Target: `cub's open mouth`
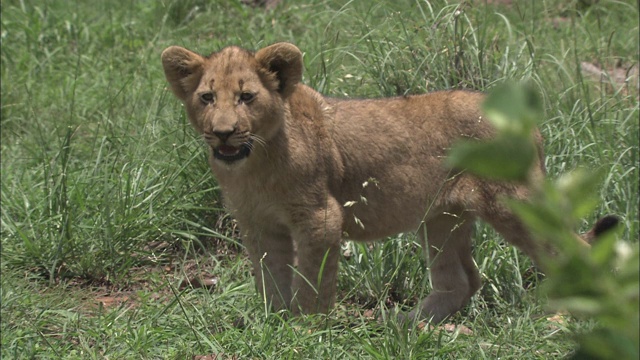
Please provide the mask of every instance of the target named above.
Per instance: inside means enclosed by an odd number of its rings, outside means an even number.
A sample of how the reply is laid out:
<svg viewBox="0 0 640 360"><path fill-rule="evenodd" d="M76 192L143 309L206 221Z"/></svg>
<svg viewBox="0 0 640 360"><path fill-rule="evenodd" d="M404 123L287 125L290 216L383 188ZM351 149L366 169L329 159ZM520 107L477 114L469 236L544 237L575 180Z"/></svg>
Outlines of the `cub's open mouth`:
<svg viewBox="0 0 640 360"><path fill-rule="evenodd" d="M239 147L228 145L221 145L212 149L215 158L229 163L245 158L249 156L251 152L251 143L244 143Z"/></svg>

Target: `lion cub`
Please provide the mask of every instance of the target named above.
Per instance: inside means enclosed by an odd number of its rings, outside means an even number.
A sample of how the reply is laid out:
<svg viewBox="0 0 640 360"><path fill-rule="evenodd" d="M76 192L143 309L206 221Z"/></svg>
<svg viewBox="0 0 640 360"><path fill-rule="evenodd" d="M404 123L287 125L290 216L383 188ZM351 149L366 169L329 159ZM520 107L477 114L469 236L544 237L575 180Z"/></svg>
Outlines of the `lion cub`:
<svg viewBox="0 0 640 360"><path fill-rule="evenodd" d="M190 121L209 146L211 167L221 187L227 206L240 225L243 241L255 269L257 289L275 309L290 309L295 313L329 312L334 302L341 238L367 242L403 232L415 232L428 246L433 290L408 317L424 317L437 323L462 308L482 284L472 257L472 234L477 217L490 224L510 242L535 260L541 256L542 246L531 237L518 219L498 198L526 199L531 190L520 184L492 182L450 169L443 163L454 141L460 138L485 139L494 136L494 130L479 109L485 95L477 92L444 91L423 95L367 100L343 100L328 98L300 83L303 67L301 50L289 43L277 43L253 53L237 47L228 47L206 57L177 46L168 47L161 55L164 72L174 94L183 102ZM532 176L543 178L542 150ZM536 133L536 140L540 149L541 137Z"/></svg>

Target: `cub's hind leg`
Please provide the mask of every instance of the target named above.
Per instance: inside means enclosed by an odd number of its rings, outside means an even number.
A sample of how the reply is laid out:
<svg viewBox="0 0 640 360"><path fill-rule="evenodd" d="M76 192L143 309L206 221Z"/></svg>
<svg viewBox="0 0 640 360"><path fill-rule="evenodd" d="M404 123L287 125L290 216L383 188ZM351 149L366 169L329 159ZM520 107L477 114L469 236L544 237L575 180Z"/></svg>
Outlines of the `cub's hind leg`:
<svg viewBox="0 0 640 360"><path fill-rule="evenodd" d="M493 227L509 243L515 246L532 260L539 267L544 265L543 258L551 256L554 252L550 244L535 238L532 235L516 214L512 212L508 205L506 204L505 199L512 199L525 201L530 197L531 189L523 185L511 183L493 183L486 181L479 184L478 188L486 189L485 191L475 192L480 197L471 199L475 201L468 206L473 207L478 217ZM589 246L585 241L576 236L576 240L585 246Z"/></svg>
<svg viewBox="0 0 640 360"><path fill-rule="evenodd" d="M459 310L466 305L471 297L481 286L480 276L472 256L472 247L471 238L473 231L475 218L472 214L459 209L455 212L441 214L430 220L419 230L419 236L428 249L431 282L432 288L431 293L413 310L408 315L409 319L423 318L428 319L433 323L438 323Z"/></svg>

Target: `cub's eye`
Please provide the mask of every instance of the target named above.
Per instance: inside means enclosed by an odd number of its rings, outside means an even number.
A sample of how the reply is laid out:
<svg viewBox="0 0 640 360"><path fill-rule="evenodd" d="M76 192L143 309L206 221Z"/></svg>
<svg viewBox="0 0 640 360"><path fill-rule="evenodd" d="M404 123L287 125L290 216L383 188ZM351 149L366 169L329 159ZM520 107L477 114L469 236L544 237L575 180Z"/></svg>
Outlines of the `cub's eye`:
<svg viewBox="0 0 640 360"><path fill-rule="evenodd" d="M239 98L239 102L242 103L249 103L255 99L255 95L251 93L247 92L244 92L240 94Z"/></svg>
<svg viewBox="0 0 640 360"><path fill-rule="evenodd" d="M206 92L199 95L200 99L203 103L208 104L213 103L215 99L214 94L211 92Z"/></svg>

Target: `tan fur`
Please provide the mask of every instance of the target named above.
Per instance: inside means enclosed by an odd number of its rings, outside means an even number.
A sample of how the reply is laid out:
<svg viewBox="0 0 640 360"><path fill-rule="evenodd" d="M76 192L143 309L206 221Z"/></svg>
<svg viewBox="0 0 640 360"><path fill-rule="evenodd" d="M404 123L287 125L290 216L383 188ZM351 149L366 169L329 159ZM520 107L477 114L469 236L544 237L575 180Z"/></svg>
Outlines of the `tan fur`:
<svg viewBox="0 0 640 360"><path fill-rule="evenodd" d="M484 94L465 91L444 91L423 95L367 100L342 100L327 98L299 82L302 76L302 52L292 44L278 43L252 53L236 47L229 47L205 57L179 47L170 47L162 53L164 71L174 93L184 104L189 118L196 130L203 135L211 149L210 165L221 187L227 206L239 223L244 243L255 269L257 289L275 309L291 309L294 313L328 312L333 305L341 238L365 241L385 238L400 232L415 232L428 244L433 290L409 316L419 315L439 322L465 305L482 284L471 254L473 223L478 217L490 224L509 242L536 260L540 255L541 245L532 239L521 223L499 200L503 197L526 199L531 191L521 184L486 181L446 167L443 162L453 143L460 138L486 139L494 135L493 128L479 110ZM224 144L230 153L250 142L250 156L233 161L221 160L212 155ZM545 172L541 158L531 176L543 178ZM204 102L199 97L207 92L216 97L213 103ZM242 97L255 96L244 103ZM536 133L536 141L540 146L541 138Z"/></svg>

